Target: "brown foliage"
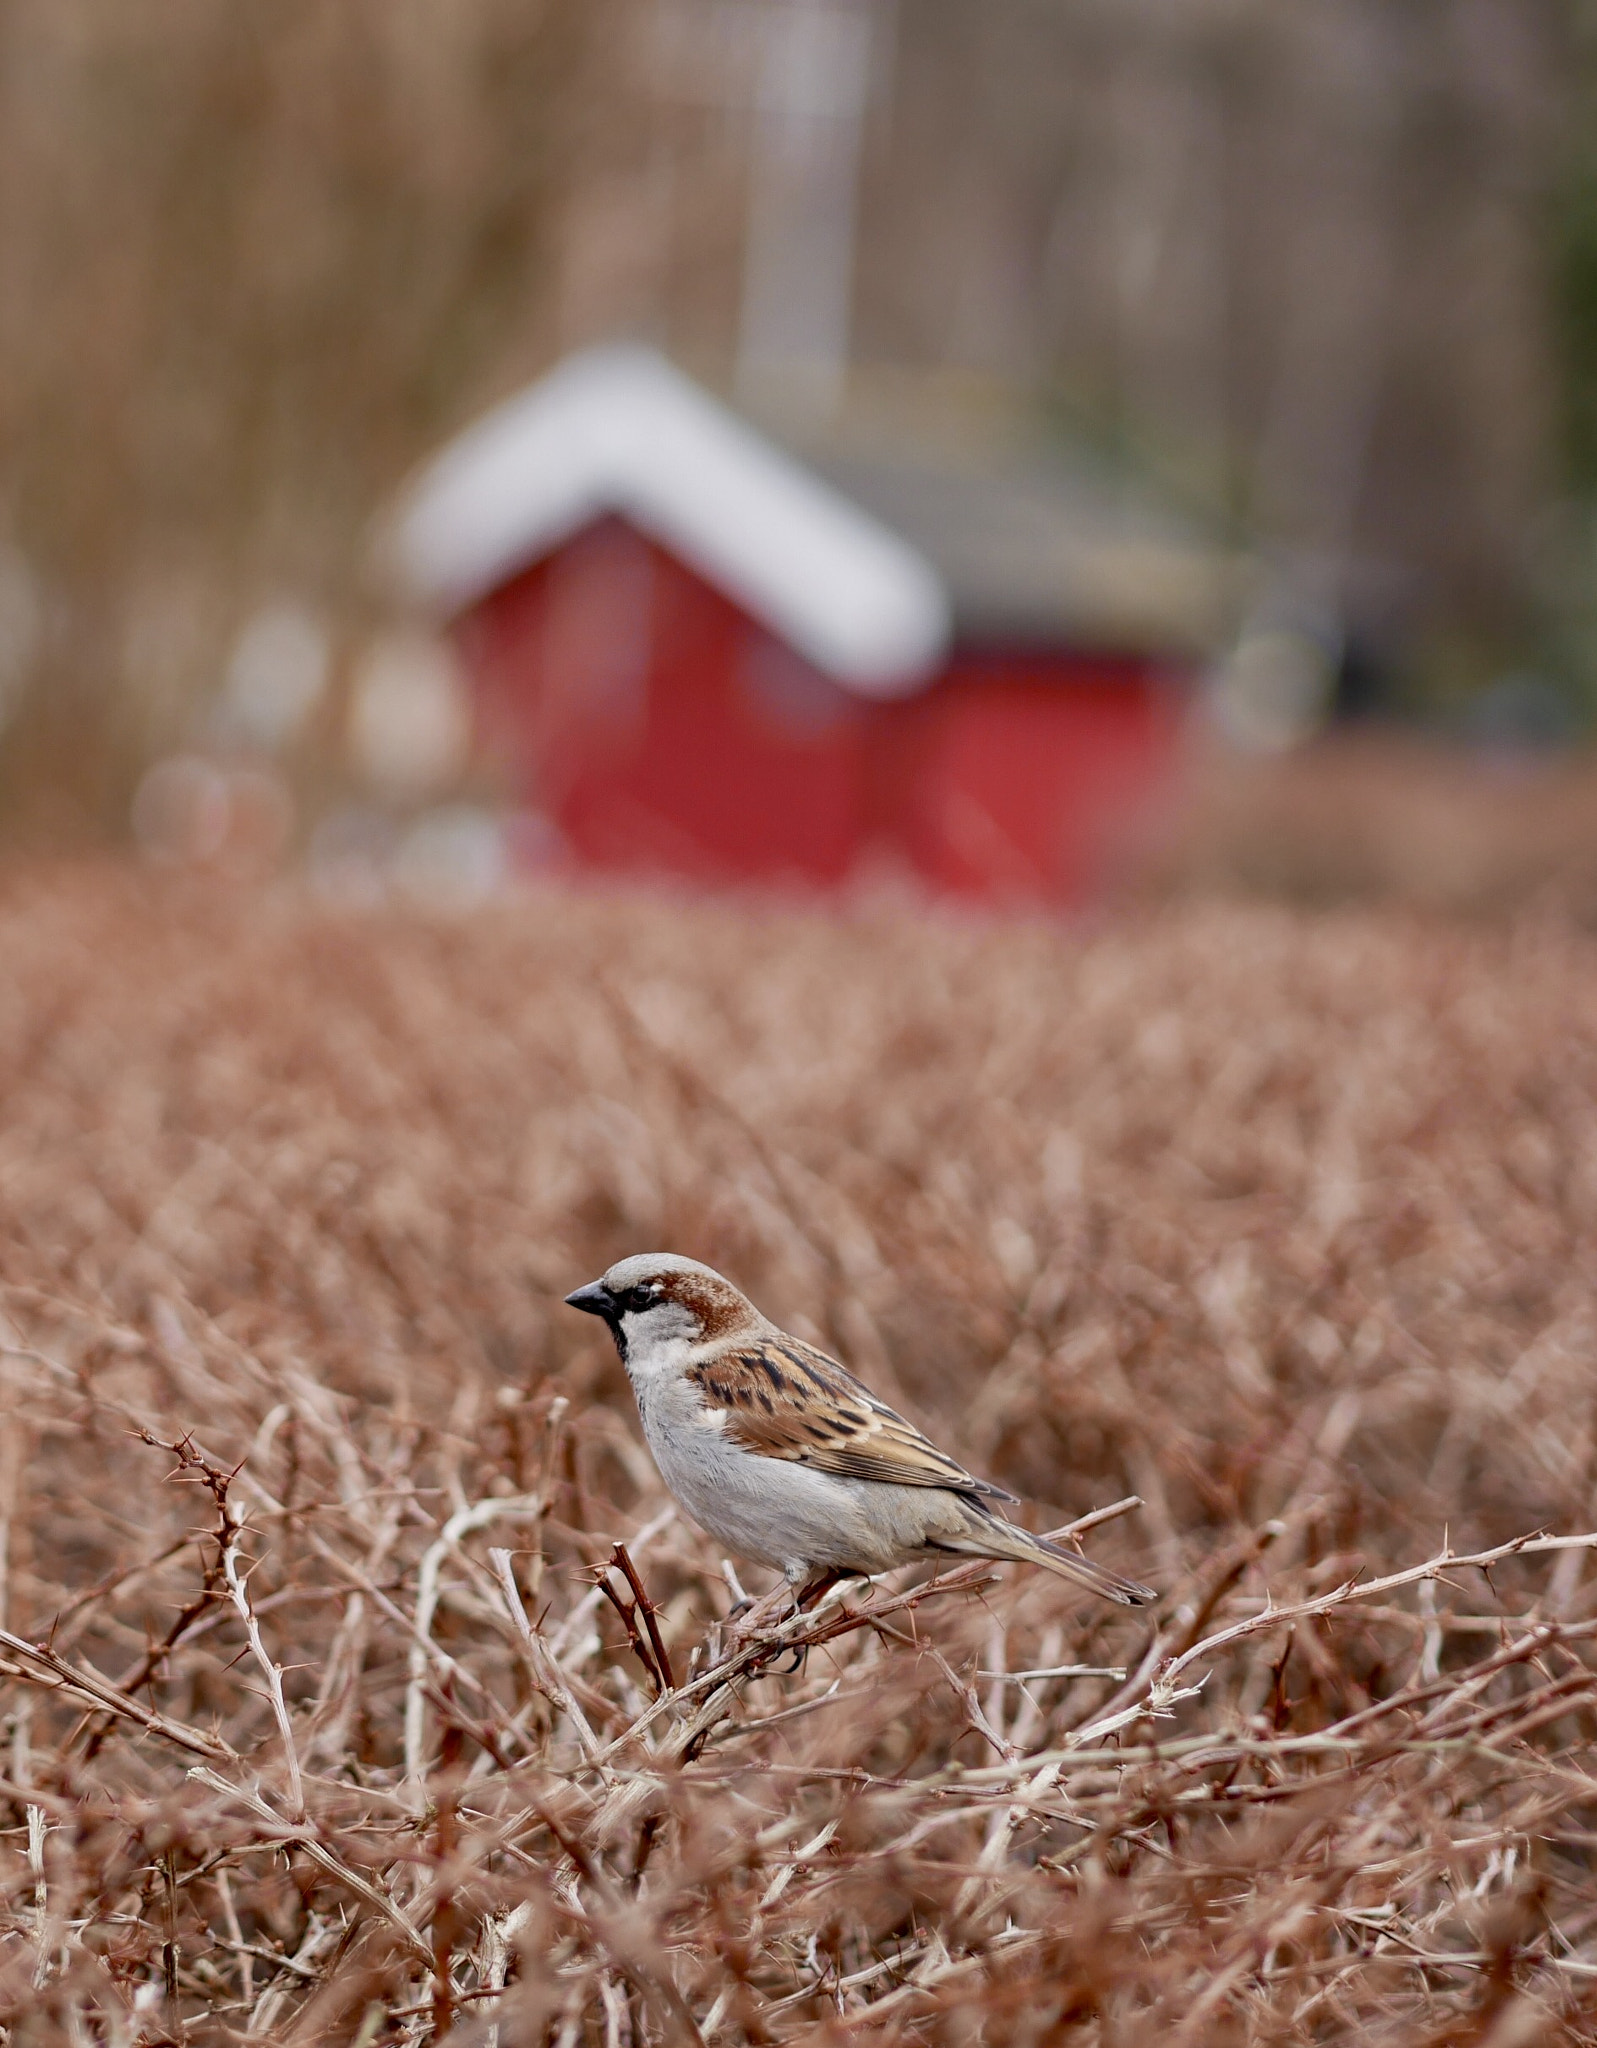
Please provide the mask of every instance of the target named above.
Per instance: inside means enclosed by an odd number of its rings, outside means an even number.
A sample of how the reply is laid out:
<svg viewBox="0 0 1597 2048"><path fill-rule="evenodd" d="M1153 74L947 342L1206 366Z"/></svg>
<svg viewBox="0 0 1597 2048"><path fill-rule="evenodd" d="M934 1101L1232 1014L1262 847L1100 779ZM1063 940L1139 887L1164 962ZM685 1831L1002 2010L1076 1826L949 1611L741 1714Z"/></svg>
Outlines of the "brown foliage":
<svg viewBox="0 0 1597 2048"><path fill-rule="evenodd" d="M1321 907L1353 903L1400 904L1410 909L1499 919L1533 905L1597 927L1597 766L1589 750L1539 755L1442 744L1433 736L1357 727L1339 729L1284 757L1250 757L1211 746L1194 751L1182 803L1163 823L1163 843L1130 882L1145 894L1202 896L1222 892Z"/></svg>
<svg viewBox="0 0 1597 2048"><path fill-rule="evenodd" d="M462 918L321 909L298 894L148 886L112 870L15 873L0 882L0 1451L7 1745L0 1771L0 2020L14 2043L177 2041L608 2043L1521 2043L1597 2039L1593 1799L1593 1272L1597 1230L1597 948L1554 918L1463 931L1401 913L1182 907L1086 937L1050 928L532 894ZM670 1246L715 1262L1056 1523L1139 1493L1088 1545L1166 1592L1151 1616L1085 1604L1053 1579L1003 1568L843 1589L802 1621L734 1620L719 1557L662 1495L605 1339L558 1301L621 1252Z"/></svg>

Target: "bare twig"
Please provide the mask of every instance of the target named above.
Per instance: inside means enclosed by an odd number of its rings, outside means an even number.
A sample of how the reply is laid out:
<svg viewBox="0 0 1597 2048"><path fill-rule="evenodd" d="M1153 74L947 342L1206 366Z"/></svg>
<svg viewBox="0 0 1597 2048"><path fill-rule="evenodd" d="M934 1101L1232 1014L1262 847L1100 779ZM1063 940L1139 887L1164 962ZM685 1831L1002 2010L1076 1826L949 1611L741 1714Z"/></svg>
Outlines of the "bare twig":
<svg viewBox="0 0 1597 2048"><path fill-rule="evenodd" d="M432 1947L415 1928L398 1904L326 1847L310 1824L288 1820L278 1815L263 1797L237 1786L202 1766L189 1771L190 1778L234 1803L244 1807L266 1824L265 1840L299 1848L329 1876L362 1899L399 1932L429 1971L433 1963Z"/></svg>
<svg viewBox="0 0 1597 2048"><path fill-rule="evenodd" d="M404 1724L405 1776L418 1803L422 1798L422 1748L424 1735L427 1670L431 1648L431 1631L438 1602L442 1564L466 1536L503 1519L539 1519L544 1505L537 1496L504 1498L489 1498L458 1508L424 1554L419 1569L414 1638L409 1652L410 1672L406 1698Z"/></svg>
<svg viewBox="0 0 1597 2048"><path fill-rule="evenodd" d="M126 1721L136 1723L193 1754L219 1761L235 1761L235 1753L225 1741L208 1735L136 1701L98 1674L80 1666L69 1665L52 1651L0 1629L0 1672L12 1679L57 1690L89 1706L103 1709Z"/></svg>

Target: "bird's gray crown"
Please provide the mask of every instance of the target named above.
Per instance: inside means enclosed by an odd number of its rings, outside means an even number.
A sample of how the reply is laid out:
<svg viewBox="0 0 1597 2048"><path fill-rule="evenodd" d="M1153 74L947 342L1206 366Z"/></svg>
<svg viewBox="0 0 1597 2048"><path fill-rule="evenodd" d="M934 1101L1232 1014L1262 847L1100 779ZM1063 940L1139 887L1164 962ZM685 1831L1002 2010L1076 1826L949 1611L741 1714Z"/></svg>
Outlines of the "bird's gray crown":
<svg viewBox="0 0 1597 2048"><path fill-rule="evenodd" d="M614 1294L619 1295L628 1289L652 1281L668 1281L689 1276L730 1287L730 1283L708 1266L678 1254L668 1253L639 1253L616 1262L602 1276L602 1284Z"/></svg>

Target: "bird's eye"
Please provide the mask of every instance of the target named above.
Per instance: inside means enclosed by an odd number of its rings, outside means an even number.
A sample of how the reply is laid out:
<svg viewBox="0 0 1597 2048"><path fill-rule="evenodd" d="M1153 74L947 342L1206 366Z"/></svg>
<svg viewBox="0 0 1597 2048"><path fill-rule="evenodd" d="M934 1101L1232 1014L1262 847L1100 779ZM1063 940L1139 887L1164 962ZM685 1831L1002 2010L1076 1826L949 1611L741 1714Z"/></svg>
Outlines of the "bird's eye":
<svg viewBox="0 0 1597 2048"><path fill-rule="evenodd" d="M623 1307L630 1312L641 1312L652 1306L658 1297L658 1289L651 1284L640 1284L625 1291L621 1298Z"/></svg>

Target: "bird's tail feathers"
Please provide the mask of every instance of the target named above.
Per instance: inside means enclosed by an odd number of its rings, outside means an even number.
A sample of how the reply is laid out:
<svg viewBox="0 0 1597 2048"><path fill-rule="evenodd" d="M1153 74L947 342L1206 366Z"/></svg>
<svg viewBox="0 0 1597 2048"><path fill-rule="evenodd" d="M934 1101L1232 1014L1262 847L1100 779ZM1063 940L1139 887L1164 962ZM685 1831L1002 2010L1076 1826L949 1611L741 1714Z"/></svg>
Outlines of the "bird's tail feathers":
<svg viewBox="0 0 1597 2048"><path fill-rule="evenodd" d="M983 1514L980 1527L971 1529L970 1554L993 1556L1037 1564L1065 1578L1070 1579L1119 1604L1130 1606L1149 1604L1158 1599L1156 1591L1119 1574L1081 1554L992 1515Z"/></svg>

